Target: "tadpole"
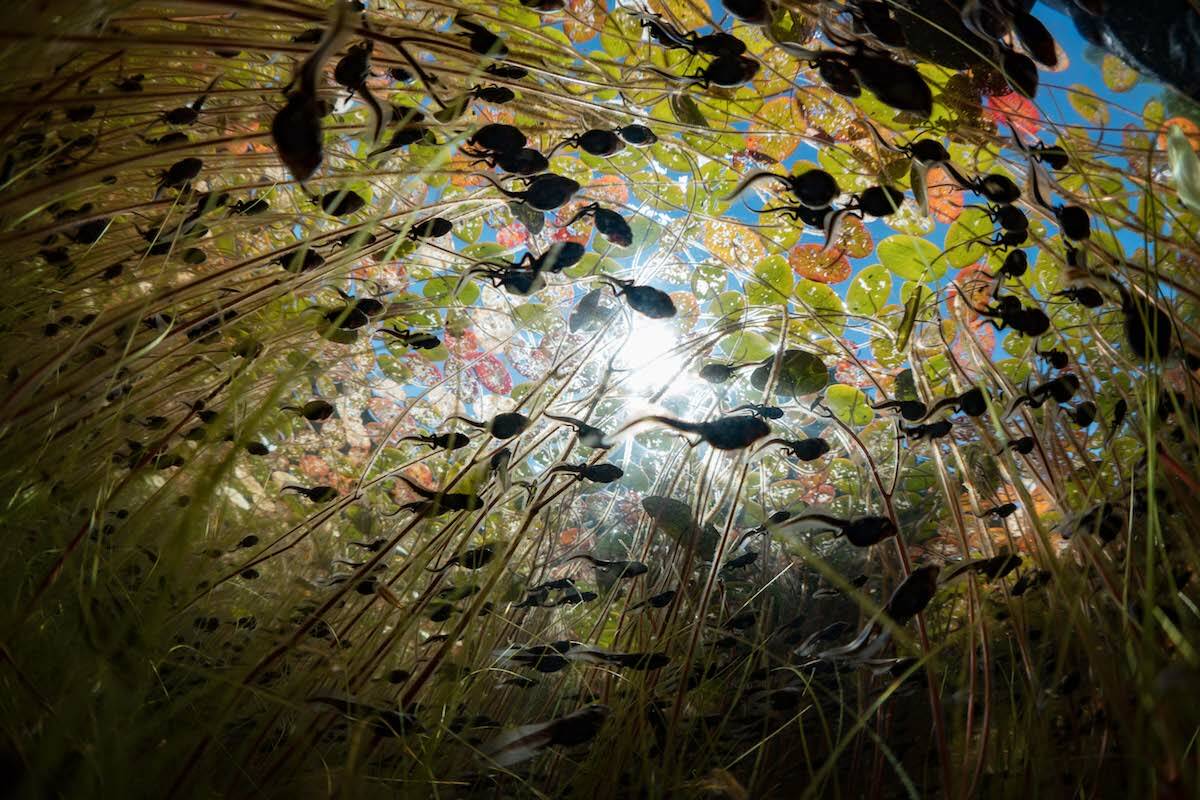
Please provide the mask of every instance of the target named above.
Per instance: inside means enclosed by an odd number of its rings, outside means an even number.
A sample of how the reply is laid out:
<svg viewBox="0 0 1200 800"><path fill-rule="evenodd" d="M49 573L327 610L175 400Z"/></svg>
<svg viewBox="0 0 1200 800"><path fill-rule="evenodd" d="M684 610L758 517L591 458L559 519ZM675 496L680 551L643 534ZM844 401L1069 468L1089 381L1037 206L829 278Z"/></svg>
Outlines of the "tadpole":
<svg viewBox="0 0 1200 800"><path fill-rule="evenodd" d="M283 410L292 411L307 420L312 421L321 421L330 418L333 414L335 410L334 406L325 400L315 399L305 403L301 406L286 405L281 407Z"/></svg>
<svg viewBox="0 0 1200 800"><path fill-rule="evenodd" d="M527 188L522 191L514 191L505 188L487 173L479 175L507 197L541 211L549 211L557 209L569 202L581 186L575 180L551 173L544 173L524 179Z"/></svg>
<svg viewBox="0 0 1200 800"><path fill-rule="evenodd" d="M499 413L489 421L478 421L459 415L450 415L445 421L457 420L476 428L486 431L496 438L502 440L513 438L524 432L529 426L531 421L528 417L516 412Z"/></svg>
<svg viewBox="0 0 1200 800"><path fill-rule="evenodd" d="M449 432L444 433L425 435L411 435L402 437L396 442L415 441L429 445L431 449L451 451L463 448L469 445L471 441L469 437L459 432Z"/></svg>
<svg viewBox="0 0 1200 800"><path fill-rule="evenodd" d="M313 503L325 503L331 501L340 495L334 487L326 485L320 485L312 487L306 487L298 485L286 485L280 490L285 492L289 490L292 490L299 494L304 496Z"/></svg>
<svg viewBox="0 0 1200 800"><path fill-rule="evenodd" d="M770 425L758 416L744 415L729 416L710 421L695 423L659 415L653 415L644 419L661 424L681 432L698 434L705 443L718 450L729 451L744 449L770 434Z"/></svg>

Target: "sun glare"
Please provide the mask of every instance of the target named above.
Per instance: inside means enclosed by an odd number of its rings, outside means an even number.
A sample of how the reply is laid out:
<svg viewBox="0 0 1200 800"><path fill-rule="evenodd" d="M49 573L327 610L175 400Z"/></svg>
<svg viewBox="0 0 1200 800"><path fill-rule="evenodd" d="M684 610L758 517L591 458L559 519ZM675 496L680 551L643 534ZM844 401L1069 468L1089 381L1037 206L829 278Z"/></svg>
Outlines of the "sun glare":
<svg viewBox="0 0 1200 800"><path fill-rule="evenodd" d="M692 383L684 371L686 357L675 350L678 343L678 332L674 325L666 321L654 320L635 315L632 332L621 348L617 362L617 368L631 370L625 377L625 385L638 392L647 392L660 388L664 382L675 378L672 385L677 389L683 386L683 382Z"/></svg>

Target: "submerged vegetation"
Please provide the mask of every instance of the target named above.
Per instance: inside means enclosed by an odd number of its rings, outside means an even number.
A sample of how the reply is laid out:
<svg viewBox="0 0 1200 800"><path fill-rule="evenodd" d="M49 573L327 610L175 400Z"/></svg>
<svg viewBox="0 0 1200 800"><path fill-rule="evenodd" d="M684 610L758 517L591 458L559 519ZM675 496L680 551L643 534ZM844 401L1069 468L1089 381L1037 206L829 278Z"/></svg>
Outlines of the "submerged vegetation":
<svg viewBox="0 0 1200 800"><path fill-rule="evenodd" d="M1200 789L1200 613L1197 598L1200 430L1200 127L1154 100L1135 110L1116 99L1140 78L1114 56L1103 57L1104 93L1053 84L1071 57L1029 2L689 0L620 6L592 0L505 0L492 4L271 0L17 3L0 49L0 238L7 256L0 357L0 487L5 535L0 622L0 750L7 786L25 797L1044 797L1193 797ZM1075 15L1103 14L1103 4L1078 2Z"/></svg>

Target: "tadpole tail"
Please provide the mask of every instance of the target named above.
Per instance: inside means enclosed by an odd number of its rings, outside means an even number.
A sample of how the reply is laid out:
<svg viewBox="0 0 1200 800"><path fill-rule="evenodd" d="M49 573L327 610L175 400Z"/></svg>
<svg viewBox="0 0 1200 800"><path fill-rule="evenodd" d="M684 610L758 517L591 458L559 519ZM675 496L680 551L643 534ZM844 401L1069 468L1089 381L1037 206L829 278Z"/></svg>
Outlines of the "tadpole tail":
<svg viewBox="0 0 1200 800"><path fill-rule="evenodd" d="M645 421L649 421L656 422L682 432L689 433L701 433L705 430L704 423L693 423L669 417L657 415L645 417Z"/></svg>
<svg viewBox="0 0 1200 800"><path fill-rule="evenodd" d="M397 473L395 477L409 486L415 492L426 500L431 500L437 497L440 493L436 492L432 492L418 484L403 474Z"/></svg>
<svg viewBox="0 0 1200 800"><path fill-rule="evenodd" d="M829 250L834 241L839 237L843 226L845 217L853 213L852 209L844 208L825 216L825 238L821 252L825 252Z"/></svg>
<svg viewBox="0 0 1200 800"><path fill-rule="evenodd" d="M511 199L521 199L521 194L505 188L489 174L485 173L478 173L472 176L482 178L493 185L500 192Z"/></svg>
<svg viewBox="0 0 1200 800"><path fill-rule="evenodd" d="M578 426L585 424L582 421L572 417L552 414L544 411L543 416L572 426L578 428Z"/></svg>
<svg viewBox="0 0 1200 800"><path fill-rule="evenodd" d="M221 72L207 85L203 93L191 104L191 108L197 112L201 111L206 101L210 92L214 89L216 85L223 77L224 73Z"/></svg>
<svg viewBox="0 0 1200 800"><path fill-rule="evenodd" d="M683 77L669 73L654 67L643 66L638 69L653 73L665 79L677 84L685 84L689 85L695 82L692 78Z"/></svg>
<svg viewBox="0 0 1200 800"><path fill-rule="evenodd" d="M364 83L357 87L357 91L367 105L370 112L370 142L374 143L380 140L386 127L391 121L392 113L390 105L383 106Z"/></svg>
<svg viewBox="0 0 1200 800"><path fill-rule="evenodd" d="M594 213L597 204L594 203L586 205L577 212L571 219L564 223L555 227L566 228L573 224L581 218L590 214Z"/></svg>
<svg viewBox="0 0 1200 800"><path fill-rule="evenodd" d="M962 189L969 189L971 183L958 169L951 161L946 161L940 164L940 165Z"/></svg>
<svg viewBox="0 0 1200 800"><path fill-rule="evenodd" d="M589 554L583 553L576 554L566 557L558 562L558 565L566 564L571 561L580 559L587 560L595 566L600 566L604 563Z"/></svg>
<svg viewBox="0 0 1200 800"><path fill-rule="evenodd" d="M958 405L958 397L945 398L939 401L927 410L926 414L919 420L917 420L918 423L923 422L931 417L939 411L945 408L953 407Z"/></svg>
<svg viewBox="0 0 1200 800"><path fill-rule="evenodd" d="M824 514L818 513L811 513L792 518L791 522L798 522L812 520L824 523L840 531L846 529L847 521L839 518Z"/></svg>
<svg viewBox="0 0 1200 800"><path fill-rule="evenodd" d="M756 170L741 180L730 194L725 197L719 199L723 202L729 202L735 199L748 188L753 184L765 178L771 178L782 183L786 183L785 179L775 173L765 170Z"/></svg>
<svg viewBox="0 0 1200 800"><path fill-rule="evenodd" d="M317 93L319 74L324 64L349 36L351 32L348 28L349 3L337 3L334 8L333 21L324 33L313 51L298 68L287 88L289 89L298 82L300 94L309 97L315 97Z"/></svg>
<svg viewBox="0 0 1200 800"><path fill-rule="evenodd" d="M901 149L883 139L877 128L869 121L863 120L863 121L876 145L889 151L898 153L905 152Z"/></svg>
<svg viewBox="0 0 1200 800"><path fill-rule="evenodd" d="M420 435L408 435L400 438L396 440L397 444L403 442L411 441L420 442L428 444L431 444L428 437Z"/></svg>
<svg viewBox="0 0 1200 800"><path fill-rule="evenodd" d="M781 438L776 437L768 440L754 448L753 453L758 453L764 451L773 446L779 446L784 448L790 450L791 441Z"/></svg>
<svg viewBox="0 0 1200 800"><path fill-rule="evenodd" d="M544 155L548 161L559 149L568 144L573 142L573 137L569 137L555 145ZM560 227L567 227L565 225Z"/></svg>
<svg viewBox="0 0 1200 800"><path fill-rule="evenodd" d="M951 284L958 293L958 296L966 306L976 313L987 317L987 312L974 306L967 298L966 294L956 281L951 281Z"/></svg>
<svg viewBox="0 0 1200 800"><path fill-rule="evenodd" d="M1029 168L1029 180L1035 202L1044 209L1053 213L1054 209L1045 199L1041 191L1037 175L1038 170L1035 164L1031 161Z"/></svg>
<svg viewBox="0 0 1200 800"><path fill-rule="evenodd" d="M478 429L484 429L488 426L488 422L481 422L456 414L447 417L445 421L457 420Z"/></svg>

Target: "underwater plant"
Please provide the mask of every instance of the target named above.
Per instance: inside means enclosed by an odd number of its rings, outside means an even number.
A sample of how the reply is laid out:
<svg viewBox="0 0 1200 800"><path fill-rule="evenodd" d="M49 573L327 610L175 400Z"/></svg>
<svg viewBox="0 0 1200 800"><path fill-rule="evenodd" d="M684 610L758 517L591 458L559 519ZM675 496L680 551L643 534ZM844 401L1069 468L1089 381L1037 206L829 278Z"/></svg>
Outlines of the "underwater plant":
<svg viewBox="0 0 1200 800"><path fill-rule="evenodd" d="M1200 120L1168 115L1145 76L1082 41L1057 10L1016 0L722 0L718 3L507 0L491 4L267 0L18 2L0 43L0 226L8 289L0 307L0 517L5 533L0 644L4 783L16 797L1011 797L1192 797L1200 788L1199 539L1188 520L1200 513ZM1106 3L1074 2L1076 21L1119 25Z"/></svg>

